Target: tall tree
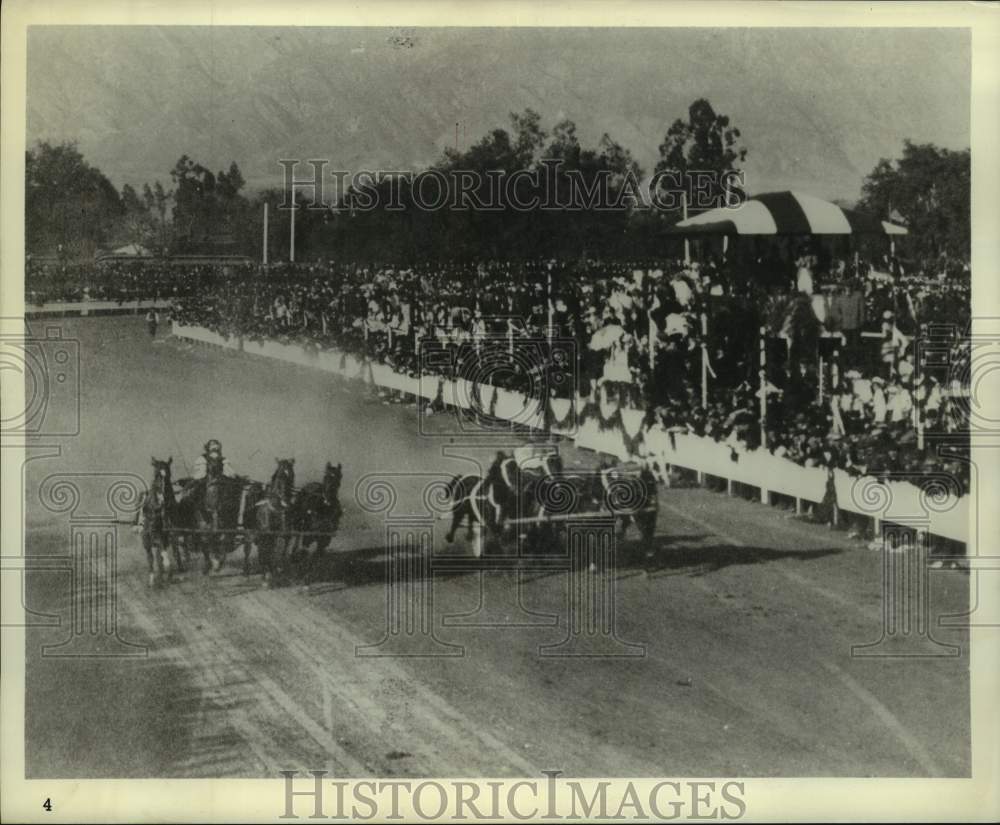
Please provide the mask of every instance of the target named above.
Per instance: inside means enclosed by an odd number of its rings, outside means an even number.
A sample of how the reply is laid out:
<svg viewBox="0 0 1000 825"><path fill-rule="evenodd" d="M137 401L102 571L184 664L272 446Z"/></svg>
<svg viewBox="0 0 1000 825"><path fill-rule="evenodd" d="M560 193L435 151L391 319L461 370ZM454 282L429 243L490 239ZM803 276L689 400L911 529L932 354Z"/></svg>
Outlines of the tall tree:
<svg viewBox="0 0 1000 825"><path fill-rule="evenodd" d="M237 227L243 220L248 204L239 192L244 187L244 179L236 163L231 163L228 171L221 171L216 175L184 154L177 162L170 173L174 183L173 207L174 240L177 247L192 250L204 247L206 251L222 237L230 241L240 233Z"/></svg>
<svg viewBox="0 0 1000 825"><path fill-rule="evenodd" d="M689 106L688 121L678 119L670 126L659 149L660 159L655 168L655 173L670 173L669 183L663 181L658 188L663 192L666 186L677 187L687 195L688 203L706 208L722 205L726 188L723 184L723 175L740 169L748 150L742 143L740 130L732 125L728 116L716 113L709 101L701 97ZM678 218L677 212L668 216L672 223ZM698 172L709 174L699 181Z"/></svg>
<svg viewBox="0 0 1000 825"><path fill-rule="evenodd" d="M156 222L149 204L145 198L141 198L134 188L127 183L122 187L121 196L122 212L122 238L130 242L142 245L147 245L154 242L156 237ZM148 184L144 187L148 190Z"/></svg>
<svg viewBox="0 0 1000 825"><path fill-rule="evenodd" d="M169 238L167 218L168 205L173 195L172 189L170 192L165 191L160 181L156 180L152 189L147 182L143 188L143 201L153 220L155 231L153 241L158 247L157 251L162 252L169 247Z"/></svg>
<svg viewBox="0 0 1000 825"><path fill-rule="evenodd" d="M902 242L910 252L923 258L935 258L942 255L968 260L970 253L971 158L969 149L955 151L928 144L915 144L908 140L904 144L902 157L897 160L881 159L863 183L859 206L886 220L904 221L909 229L909 235Z"/></svg>

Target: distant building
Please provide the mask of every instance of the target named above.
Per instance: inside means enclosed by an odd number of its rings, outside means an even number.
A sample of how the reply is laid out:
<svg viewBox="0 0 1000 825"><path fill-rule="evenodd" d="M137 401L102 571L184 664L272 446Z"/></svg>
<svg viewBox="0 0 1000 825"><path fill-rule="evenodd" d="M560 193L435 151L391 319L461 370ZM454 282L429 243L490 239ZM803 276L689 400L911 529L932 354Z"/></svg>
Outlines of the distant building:
<svg viewBox="0 0 1000 825"><path fill-rule="evenodd" d="M154 254L144 246L134 243L117 248L111 251L98 253L96 260L103 263L114 261L130 261L153 258Z"/></svg>

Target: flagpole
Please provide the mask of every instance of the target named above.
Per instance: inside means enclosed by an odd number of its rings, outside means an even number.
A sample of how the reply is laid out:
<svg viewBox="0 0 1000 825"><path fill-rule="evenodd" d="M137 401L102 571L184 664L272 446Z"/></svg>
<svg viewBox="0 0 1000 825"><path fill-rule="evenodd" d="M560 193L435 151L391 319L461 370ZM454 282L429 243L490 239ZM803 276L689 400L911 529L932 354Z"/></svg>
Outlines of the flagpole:
<svg viewBox="0 0 1000 825"><path fill-rule="evenodd" d="M708 403L708 363L707 340L707 316L705 312L701 312L701 382L702 386L701 389L702 407L707 409Z"/></svg>
<svg viewBox="0 0 1000 825"><path fill-rule="evenodd" d="M762 448L767 448L766 424L767 402L766 351L766 338L765 340L766 329L762 326L759 330L759 372L760 394L760 426L761 444Z"/></svg>
<svg viewBox="0 0 1000 825"><path fill-rule="evenodd" d="M919 343L915 351L914 369L911 375L911 385L912 389L911 396L912 407L917 438L917 447L922 453L924 449L924 413L927 391L921 367L921 354ZM918 334L922 336L923 330L922 324L918 328ZM918 393L918 386L921 391Z"/></svg>
<svg viewBox="0 0 1000 825"><path fill-rule="evenodd" d="M295 201L294 188L292 189L292 203L290 227L290 252L289 261L294 264L295 258L295 219L296 205Z"/></svg>
<svg viewBox="0 0 1000 825"><path fill-rule="evenodd" d="M652 302L650 299L650 307L647 314L648 318L649 357L650 379L650 384L654 380L655 368L656 326L652 314Z"/></svg>
<svg viewBox="0 0 1000 825"><path fill-rule="evenodd" d="M551 347L553 338L553 330L554 310L552 298L552 264L550 261L548 265L547 288L548 318L547 333L547 339L549 347Z"/></svg>
<svg viewBox="0 0 1000 825"><path fill-rule="evenodd" d="M819 357L818 374L819 382L819 403L822 404L824 400L824 375L825 363L822 353Z"/></svg>
<svg viewBox="0 0 1000 825"><path fill-rule="evenodd" d="M262 262L265 267L268 263L268 204L265 200L264 206L263 227L263 249Z"/></svg>
<svg viewBox="0 0 1000 825"><path fill-rule="evenodd" d="M894 238L890 235L890 256L893 257L895 256L895 245ZM891 223L892 219L892 204L890 199L888 205L888 219Z"/></svg>
<svg viewBox="0 0 1000 825"><path fill-rule="evenodd" d="M838 435L842 436L846 434L846 432L840 410L839 401L837 395L832 395L830 401L831 413L833 418L834 432Z"/></svg>
<svg viewBox="0 0 1000 825"><path fill-rule="evenodd" d="M690 264L690 243L688 238L685 234L684 245L684 255L685 265ZM682 195L683 220L687 220L688 216L687 194L685 190Z"/></svg>

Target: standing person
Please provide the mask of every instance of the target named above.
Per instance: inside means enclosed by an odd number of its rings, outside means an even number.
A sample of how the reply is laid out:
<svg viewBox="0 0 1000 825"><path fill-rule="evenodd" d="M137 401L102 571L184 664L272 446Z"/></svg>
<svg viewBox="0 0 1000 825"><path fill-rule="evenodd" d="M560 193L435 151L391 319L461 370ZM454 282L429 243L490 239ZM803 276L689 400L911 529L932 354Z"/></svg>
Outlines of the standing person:
<svg viewBox="0 0 1000 825"><path fill-rule="evenodd" d="M155 338L158 326L158 314L154 309L150 309L146 314L145 319L150 337Z"/></svg>
<svg viewBox="0 0 1000 825"><path fill-rule="evenodd" d="M811 296L814 290L813 269L814 261L811 255L803 255L797 260L796 291Z"/></svg>
<svg viewBox="0 0 1000 825"><path fill-rule="evenodd" d="M861 348L861 334L865 321L865 298L862 283L859 278L853 278L850 283L847 292L839 297L840 321L840 328L846 339L846 354L850 364L855 364L860 360Z"/></svg>

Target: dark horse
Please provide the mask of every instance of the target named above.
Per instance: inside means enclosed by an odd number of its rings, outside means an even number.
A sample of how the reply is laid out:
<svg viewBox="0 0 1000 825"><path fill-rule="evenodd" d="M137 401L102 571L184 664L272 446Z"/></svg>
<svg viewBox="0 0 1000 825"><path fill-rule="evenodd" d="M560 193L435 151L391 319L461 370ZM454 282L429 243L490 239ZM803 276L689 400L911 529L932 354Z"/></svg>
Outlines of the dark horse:
<svg viewBox="0 0 1000 825"><path fill-rule="evenodd" d="M600 514L610 517L618 528L620 538L625 539L629 525L638 527L646 551L651 551L657 516L657 482L648 468L632 465L618 466L609 462L602 462L594 473L580 474L564 472L561 458L556 454L547 457L538 471L525 471L513 457L498 456L500 472L494 494L500 505L504 523L513 518L519 520L518 536L529 548L554 549L566 517Z"/></svg>
<svg viewBox="0 0 1000 825"><path fill-rule="evenodd" d="M556 453L545 456L540 466L530 469L523 468L515 457L498 453L495 464L498 468L497 482L494 486L494 495L500 506L502 532L506 531L512 519L517 521L517 535L519 540L532 547L551 543L554 538L554 526L545 520L547 516L564 514L578 510L584 484L578 476L565 476L561 457Z"/></svg>
<svg viewBox="0 0 1000 825"><path fill-rule="evenodd" d="M293 525L293 510L295 495L294 459L276 459L277 466L266 488L256 482L246 491L243 500L243 526L245 530L245 572L249 572L247 564L251 542L257 545L265 587L270 587L275 575L281 571L282 565L278 563L281 555L290 548Z"/></svg>
<svg viewBox="0 0 1000 825"><path fill-rule="evenodd" d="M591 481L591 499L593 504L611 513L619 527L619 537L624 539L631 524L635 525L639 531L647 555L651 554L658 513L658 487L656 479L649 467L644 465L640 467L634 465L621 467L602 461Z"/></svg>
<svg viewBox="0 0 1000 825"><path fill-rule="evenodd" d="M503 518L503 506L497 498L497 490L500 483L501 462L502 454L498 453L497 457L489 468L485 477L475 475L455 476L447 487L448 500L451 506L452 524L446 536L447 543L452 542L463 521L468 521L467 536L470 541L478 535L477 545L474 552L478 556L483 554L483 529L490 539L499 539Z"/></svg>
<svg viewBox="0 0 1000 825"><path fill-rule="evenodd" d="M211 457L207 461L205 478L189 482L182 492L178 504L179 521L189 530L185 546L190 549L201 550L204 558L202 572L206 574L214 569L219 571L226 554L235 548L235 535L238 525L243 489L248 483L246 479L229 477L223 474L223 463L221 458Z"/></svg>
<svg viewBox="0 0 1000 825"><path fill-rule="evenodd" d="M173 551L174 562L179 570L183 569L178 550L170 530L174 525L177 507L171 477L172 456L166 462L152 457L154 475L149 491L145 494L139 516L141 520L142 540L149 566L149 586L154 587L162 581L165 571L168 579L172 572L170 558L167 553L168 547Z"/></svg>
<svg viewBox="0 0 1000 825"><path fill-rule="evenodd" d="M339 493L342 480L342 465L327 462L322 481L308 483L301 488L292 505L292 525L295 530L309 535L300 535L294 553L300 560L296 567L309 558L313 575L317 570L317 565L338 529L342 514ZM308 550L315 543L315 550L310 557Z"/></svg>

